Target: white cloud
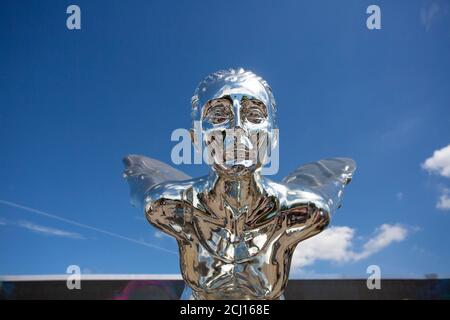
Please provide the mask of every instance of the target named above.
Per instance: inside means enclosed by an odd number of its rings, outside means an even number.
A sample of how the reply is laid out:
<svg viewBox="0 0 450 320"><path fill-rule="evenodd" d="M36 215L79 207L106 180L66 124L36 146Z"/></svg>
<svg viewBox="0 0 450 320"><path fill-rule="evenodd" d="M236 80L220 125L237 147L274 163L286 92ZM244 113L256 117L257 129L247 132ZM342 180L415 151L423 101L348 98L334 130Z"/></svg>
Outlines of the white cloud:
<svg viewBox="0 0 450 320"><path fill-rule="evenodd" d="M351 248L354 235L354 229L345 226L341 227L336 226L328 228L318 235L303 242L298 245L294 253L292 260L292 267L301 267L313 264L317 260L327 260L339 262L345 262L351 259L349 253L352 252Z"/></svg>
<svg viewBox="0 0 450 320"><path fill-rule="evenodd" d="M18 221L17 226L24 228L33 232L34 232L51 236L66 237L66 238L79 239L84 239L84 237L78 233L70 232L54 228L44 226L36 224L26 221Z"/></svg>
<svg viewBox="0 0 450 320"><path fill-rule="evenodd" d="M445 210L450 210L450 190L448 189L444 189L443 193L440 197L438 202L436 206L438 209Z"/></svg>
<svg viewBox="0 0 450 320"><path fill-rule="evenodd" d="M327 229L320 234L305 241L299 244L293 256L292 265L293 268L302 268L306 266L311 265L318 260L322 260L341 263L347 262L358 261L366 258L380 251L394 242L398 242L402 241L406 238L408 231L405 227L398 225L383 224L375 230L375 235L363 245L362 250L358 252L353 249L355 230L346 226L337 226Z"/></svg>
<svg viewBox="0 0 450 320"><path fill-rule="evenodd" d="M432 173L436 173L444 177L450 178L450 144L442 149L436 150L430 158L426 159L422 166L427 171Z"/></svg>
<svg viewBox="0 0 450 320"><path fill-rule="evenodd" d="M422 166L424 169L431 173L435 173L440 175L446 178L450 178L450 144L442 149L436 150L430 158L426 159ZM436 205L436 208L442 210L450 210L450 189L444 188L440 197Z"/></svg>
<svg viewBox="0 0 450 320"><path fill-rule="evenodd" d="M398 225L383 224L376 230L375 235L364 244L362 252L356 254L356 260L358 260L369 257L369 256L378 252L389 245L394 242L398 242L403 241L406 237L408 232L406 228L402 226Z"/></svg>

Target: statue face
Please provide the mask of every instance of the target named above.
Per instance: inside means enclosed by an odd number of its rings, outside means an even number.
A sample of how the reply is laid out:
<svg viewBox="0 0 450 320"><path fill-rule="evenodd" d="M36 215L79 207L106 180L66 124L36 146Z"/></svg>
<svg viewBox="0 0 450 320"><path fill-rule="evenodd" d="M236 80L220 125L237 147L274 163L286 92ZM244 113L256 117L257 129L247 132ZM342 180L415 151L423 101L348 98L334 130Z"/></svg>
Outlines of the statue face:
<svg viewBox="0 0 450 320"><path fill-rule="evenodd" d="M199 108L196 119L200 121L204 146L210 163L218 170L230 174L240 174L252 172L260 168L266 160L274 125L273 107L270 93L258 78L253 73L242 73L225 75L198 88L196 97Z"/></svg>

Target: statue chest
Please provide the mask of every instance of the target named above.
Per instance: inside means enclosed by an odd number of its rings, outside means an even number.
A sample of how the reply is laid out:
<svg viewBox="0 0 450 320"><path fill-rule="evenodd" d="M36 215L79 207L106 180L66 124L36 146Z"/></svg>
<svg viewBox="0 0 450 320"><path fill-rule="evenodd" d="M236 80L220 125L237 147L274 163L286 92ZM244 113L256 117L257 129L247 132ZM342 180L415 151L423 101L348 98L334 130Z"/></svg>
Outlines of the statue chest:
<svg viewBox="0 0 450 320"><path fill-rule="evenodd" d="M253 202L248 202L244 204L231 201L224 197L205 200L201 204L192 210L192 221L193 231L198 239L199 243L211 254L224 261L237 262L253 257L264 250L272 240L277 226L277 204L274 198L269 197Z"/></svg>
<svg viewBox="0 0 450 320"><path fill-rule="evenodd" d="M204 298L213 299L272 299L278 297L281 293L282 283L286 281L288 272L289 259L285 259L278 247L276 239L269 240L269 235L266 233L255 236L251 241L234 243L207 240L202 235L202 241L188 243L180 243L180 254L183 276L189 286ZM280 257L279 262L275 259Z"/></svg>

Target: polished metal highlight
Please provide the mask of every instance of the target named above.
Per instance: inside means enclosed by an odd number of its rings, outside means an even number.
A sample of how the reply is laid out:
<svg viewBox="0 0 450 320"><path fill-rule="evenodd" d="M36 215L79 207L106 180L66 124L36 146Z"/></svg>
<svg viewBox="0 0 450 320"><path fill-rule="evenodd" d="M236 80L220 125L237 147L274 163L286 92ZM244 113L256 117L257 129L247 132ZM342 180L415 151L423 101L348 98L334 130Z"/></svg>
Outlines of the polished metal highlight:
<svg viewBox="0 0 450 320"><path fill-rule="evenodd" d="M277 141L274 137L276 104L271 89L265 81L251 72L239 69L220 71L212 74L200 83L192 99L192 116L194 121L200 121L203 141L192 141L196 144L202 143L207 149L212 161L210 174L199 178L191 178L182 172L157 160L135 155L127 156L124 160L126 167L124 176L130 184L132 204L143 206L146 218L150 223L177 240L179 247L181 272L186 285L182 298L189 299L283 299L283 292L288 280L291 259L297 244L321 232L330 223L330 216L340 205L344 186L349 183L356 167L353 160L346 158L335 158L322 160L299 167L280 182L275 182L261 175L261 168L264 164L265 156ZM251 157L249 151L263 149L263 157ZM225 132L234 131L232 140ZM218 155L217 150L223 148L223 154Z"/></svg>

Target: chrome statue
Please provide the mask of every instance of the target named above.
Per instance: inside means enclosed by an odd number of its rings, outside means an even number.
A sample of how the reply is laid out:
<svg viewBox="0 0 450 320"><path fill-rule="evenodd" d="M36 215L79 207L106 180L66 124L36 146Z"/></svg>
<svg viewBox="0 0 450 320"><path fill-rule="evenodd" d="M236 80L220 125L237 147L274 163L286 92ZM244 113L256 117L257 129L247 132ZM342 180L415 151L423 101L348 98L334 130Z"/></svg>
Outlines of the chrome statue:
<svg viewBox="0 0 450 320"><path fill-rule="evenodd" d="M327 159L301 166L279 182L272 181L262 175L261 171L277 140L275 120L276 104L269 85L261 78L250 71L232 69L213 73L200 83L192 99L192 121L199 123L190 132L195 147L204 146L211 169L208 175L193 179L182 172L157 160L135 155L127 156L124 161L126 167L124 175L130 185L133 205L143 205L147 220L162 231L176 238L179 246L181 272L186 285L182 298L191 299L283 299L283 292L288 280L292 255L298 243L321 232L330 223L330 215L339 207L345 185L349 183L356 166L353 160L346 158ZM198 141L196 130L201 130L202 141Z"/></svg>

